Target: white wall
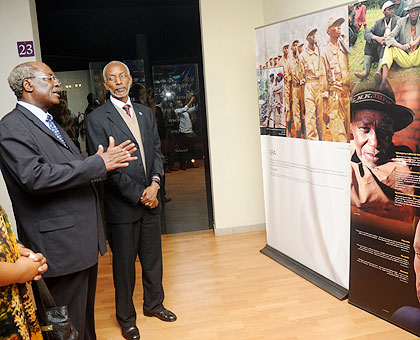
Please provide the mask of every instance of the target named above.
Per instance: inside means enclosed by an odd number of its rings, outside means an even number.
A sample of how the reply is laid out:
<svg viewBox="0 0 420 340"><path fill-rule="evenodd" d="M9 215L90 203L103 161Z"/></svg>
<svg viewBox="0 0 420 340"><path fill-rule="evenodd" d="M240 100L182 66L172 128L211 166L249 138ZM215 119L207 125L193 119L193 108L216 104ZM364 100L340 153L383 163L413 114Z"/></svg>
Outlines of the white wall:
<svg viewBox="0 0 420 340"><path fill-rule="evenodd" d="M216 235L252 230L264 227L265 221L260 147L256 73L255 68L255 43L254 28L264 24L262 0L200 0L205 85L207 106L208 132L211 167L215 228Z"/></svg>
<svg viewBox="0 0 420 340"><path fill-rule="evenodd" d="M220 235L258 229L265 225L258 112L255 51L255 28L332 7L347 3L346 1L328 0L315 1L308 0L200 0L204 70L207 110L215 226L215 235Z"/></svg>
<svg viewBox="0 0 420 340"><path fill-rule="evenodd" d="M263 0L264 25L267 25L276 22L285 20L326 9L339 6L347 3L351 3L353 1L333 0L322 0L318 1L308 0ZM353 3L358 1L354 0Z"/></svg>
<svg viewBox="0 0 420 340"><path fill-rule="evenodd" d="M14 66L23 62L30 61L41 60L41 55L38 32L38 26L36 17L35 0L0 0L0 33L1 58L0 67L0 91L1 95L0 106L0 118L12 110L16 103L16 98L7 83L7 78ZM0 174L0 203L6 211L14 227L15 225L11 203L2 177ZM35 53L35 57L20 58L18 54L17 45L17 41L34 41Z"/></svg>

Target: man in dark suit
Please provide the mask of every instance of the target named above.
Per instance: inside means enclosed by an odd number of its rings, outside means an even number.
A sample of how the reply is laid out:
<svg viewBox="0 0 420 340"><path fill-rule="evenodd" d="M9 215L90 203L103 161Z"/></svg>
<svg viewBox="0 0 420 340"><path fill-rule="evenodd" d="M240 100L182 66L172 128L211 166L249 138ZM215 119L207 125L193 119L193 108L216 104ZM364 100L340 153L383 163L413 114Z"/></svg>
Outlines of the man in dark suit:
<svg viewBox="0 0 420 340"><path fill-rule="evenodd" d="M100 144L105 145L111 134L117 142L129 138L136 143L138 159L125 168L116 170L109 174L108 179L104 184L105 218L108 226L110 246L113 254L113 272L116 300L116 318L122 329L123 336L127 339L139 339L140 335L136 324L136 314L132 297L135 285L135 261L138 255L142 268L142 277L144 294L143 313L147 316L155 316L164 321L176 321L176 315L163 307L163 303L161 234L159 220L159 209L157 195L163 170L163 158L160 148L160 141L152 110L144 105L130 102L129 91L132 81L128 67L121 62L113 61L106 65L103 72L105 88L110 91L111 97L105 104L89 114L86 125L89 149L93 150Z"/></svg>
<svg viewBox="0 0 420 340"><path fill-rule="evenodd" d="M130 154L136 150L133 144L127 141L116 147L111 137L107 153L101 145L96 154L84 159L70 138L61 127L54 123L48 110L60 101L60 84L53 72L47 65L39 62L31 62L17 65L9 76L8 81L18 100L17 106L0 121L0 166L12 202L17 224L17 229L20 241L26 246L37 252L42 252L48 259L49 271L43 276L57 304L68 306L71 320L79 332L79 340L89 340L96 339L94 324L94 306L97 272L98 250L103 254L106 250L104 234L96 192L93 186L93 182L104 180L108 171L128 165L127 161L136 160Z"/></svg>
<svg viewBox="0 0 420 340"><path fill-rule="evenodd" d="M400 18L394 14L395 4L389 0L383 4L382 9L384 16L383 18L377 20L374 25L365 32L364 37L366 41L364 52L364 68L362 72L356 72L355 74L359 79L364 80L367 78L370 72L371 66L374 61L378 61L378 71L380 71L382 58L386 44L386 40L390 33L395 27Z"/></svg>

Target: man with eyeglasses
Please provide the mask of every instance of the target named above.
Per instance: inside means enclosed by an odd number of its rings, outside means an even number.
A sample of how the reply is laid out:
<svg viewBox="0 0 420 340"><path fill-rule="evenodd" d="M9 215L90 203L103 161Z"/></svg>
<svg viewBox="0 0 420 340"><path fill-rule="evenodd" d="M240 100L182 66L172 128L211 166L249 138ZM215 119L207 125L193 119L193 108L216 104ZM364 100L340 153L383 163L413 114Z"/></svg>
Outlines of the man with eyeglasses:
<svg viewBox="0 0 420 340"><path fill-rule="evenodd" d="M129 138L136 143L138 160L123 169L118 169L109 174L104 186L105 217L108 229L108 238L113 256L113 271L116 305L116 318L122 330L123 337L130 340L138 340L140 336L136 323L136 312L133 301L133 293L135 285L135 261L138 256L142 267L143 297L143 313L147 316L154 316L163 321L175 321L177 316L163 306L164 294L162 283L162 262L161 235L159 218L160 209L157 197L163 172L163 156L161 152L159 136L152 109L143 105L131 102L129 92L132 80L128 66L118 61L112 61L103 68L104 87L110 92L110 100L89 114L86 124L89 150L93 150L100 144L107 145L108 138L111 134L117 142Z"/></svg>
<svg viewBox="0 0 420 340"><path fill-rule="evenodd" d="M71 139L59 125L55 123L48 111L60 101L60 83L48 66L40 62L29 62L16 66L9 75L8 82L18 100L16 108L2 118L0 125L0 167L12 202L16 220L19 239L24 245L34 251L43 253L48 260L49 270L43 276L57 305L67 305L71 321L79 332L79 340L96 340L94 321L94 307L97 273L98 249L103 255L106 251L104 232L97 194L93 186L93 182L104 181L109 171L128 166L128 162L137 159L130 155L136 151L134 144L127 141L115 147L112 137L105 153L103 146L99 146L97 153L84 159Z"/></svg>
<svg viewBox="0 0 420 340"><path fill-rule="evenodd" d="M420 49L418 48L420 43L420 22L419 18L420 10L420 0L410 0L406 9L408 11L408 15L399 19L395 28L394 28L386 39L386 47L384 51L382 62L382 76L379 69L375 76L375 81L383 87L385 84L388 77L388 73L394 61L402 68L408 68L420 65Z"/></svg>

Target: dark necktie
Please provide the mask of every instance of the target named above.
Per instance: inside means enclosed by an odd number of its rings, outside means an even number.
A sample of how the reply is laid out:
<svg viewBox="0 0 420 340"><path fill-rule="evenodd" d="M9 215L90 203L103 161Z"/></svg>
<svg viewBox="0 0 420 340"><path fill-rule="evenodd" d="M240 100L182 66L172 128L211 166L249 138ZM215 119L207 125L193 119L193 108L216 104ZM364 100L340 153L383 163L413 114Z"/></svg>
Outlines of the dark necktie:
<svg viewBox="0 0 420 340"><path fill-rule="evenodd" d="M58 129L53 120L53 117L49 114L47 114L47 118L46 120L50 129L61 143L65 146L68 147L66 143Z"/></svg>
<svg viewBox="0 0 420 340"><path fill-rule="evenodd" d="M126 113L129 117L131 117L130 110L130 106L131 105L127 104L122 107L122 108Z"/></svg>

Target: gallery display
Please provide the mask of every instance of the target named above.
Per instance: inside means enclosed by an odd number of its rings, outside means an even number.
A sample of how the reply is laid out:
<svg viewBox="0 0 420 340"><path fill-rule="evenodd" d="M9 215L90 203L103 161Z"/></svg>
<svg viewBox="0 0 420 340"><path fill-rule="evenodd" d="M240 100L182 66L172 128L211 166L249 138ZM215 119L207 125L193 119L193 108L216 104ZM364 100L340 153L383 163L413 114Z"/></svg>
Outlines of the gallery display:
<svg viewBox="0 0 420 340"><path fill-rule="evenodd" d="M334 292L334 284L349 292L349 302L420 336L420 231L417 227L420 223L420 118L420 82L418 65L415 61L420 40L410 25L415 27L420 11L420 2L410 1L408 5L408 15L401 19L393 15L393 3L385 2L381 9L373 6L367 9L367 23L357 26L352 15L352 6L342 6L256 29L258 93L267 231L267 246L261 251L281 262L285 257L291 269L337 297L345 298Z"/></svg>

